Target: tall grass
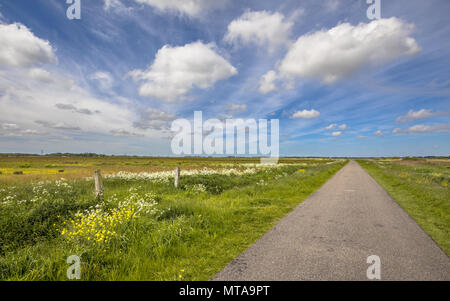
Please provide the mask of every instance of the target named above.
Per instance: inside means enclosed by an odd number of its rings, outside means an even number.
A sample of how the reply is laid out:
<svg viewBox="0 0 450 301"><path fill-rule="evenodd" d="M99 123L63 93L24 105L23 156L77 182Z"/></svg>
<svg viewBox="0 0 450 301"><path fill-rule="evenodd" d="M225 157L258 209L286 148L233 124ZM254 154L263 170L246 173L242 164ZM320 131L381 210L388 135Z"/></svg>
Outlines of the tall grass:
<svg viewBox="0 0 450 301"><path fill-rule="evenodd" d="M77 255L81 258L82 266L81 274L82 280L207 280L267 231L280 219L330 178L346 162L338 161L333 164L312 164L292 165L271 169L261 169L252 174L196 176L181 178L181 189L175 189L171 183L157 183L140 180L124 181L117 179L105 179L105 201L101 202L94 199L91 181L76 181L6 186L0 189L0 228L0 280L66 280L67 256ZM102 239L103 230L112 232L110 239ZM123 210L123 215L117 214L117 210ZM67 232L73 234L69 240ZM76 218L77 211L81 217Z"/></svg>

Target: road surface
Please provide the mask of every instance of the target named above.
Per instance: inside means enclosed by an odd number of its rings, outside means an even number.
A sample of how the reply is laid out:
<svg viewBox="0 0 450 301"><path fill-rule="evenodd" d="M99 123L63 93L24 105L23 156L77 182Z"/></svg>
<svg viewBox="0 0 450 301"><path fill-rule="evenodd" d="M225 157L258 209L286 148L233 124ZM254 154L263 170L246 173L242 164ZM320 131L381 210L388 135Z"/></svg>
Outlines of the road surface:
<svg viewBox="0 0 450 301"><path fill-rule="evenodd" d="M380 272L381 280L450 280L450 259L439 247L420 227L356 162L351 161L323 186L284 218L273 228L214 277L213 280L259 280L263 281L290 280L368 280L367 271L375 262L367 263L368 256L375 255L380 258Z"/></svg>

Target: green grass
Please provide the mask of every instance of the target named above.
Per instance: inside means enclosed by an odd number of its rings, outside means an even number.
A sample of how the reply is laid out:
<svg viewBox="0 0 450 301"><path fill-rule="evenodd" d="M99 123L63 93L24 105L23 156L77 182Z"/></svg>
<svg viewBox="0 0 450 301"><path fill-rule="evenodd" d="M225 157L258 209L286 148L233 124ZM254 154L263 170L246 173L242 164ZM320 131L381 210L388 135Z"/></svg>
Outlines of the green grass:
<svg viewBox="0 0 450 301"><path fill-rule="evenodd" d="M124 222L114 230L119 234L108 242L94 246L91 241L83 239L68 242L61 233L64 223L72 219L76 211L88 209L98 203L92 195L92 182L80 180L69 182L70 188L53 183L5 186L0 189L0 201L14 195L8 203L0 203L0 280L66 280L67 256L78 255L82 263L81 274L82 280L208 280L271 228L278 221L322 185L347 162L341 161L331 164L325 164L334 160L323 160L303 165L289 165L274 169L262 169L255 173L234 176L220 175L181 177L181 189L175 189L171 183L158 183L135 180L128 181L113 179L105 179L105 197L104 212L118 207L119 202L130 197L133 188L140 199L145 199L146 192L155 195L157 214L137 214L137 218ZM191 189L201 183L203 190ZM21 202L37 196L41 196L34 201Z"/></svg>
<svg viewBox="0 0 450 301"><path fill-rule="evenodd" d="M435 163L423 160L401 160L393 161L371 160L359 160L358 162L393 198L440 246L450 256L450 190L448 185L450 177L449 173L450 169L450 162L441 162Z"/></svg>

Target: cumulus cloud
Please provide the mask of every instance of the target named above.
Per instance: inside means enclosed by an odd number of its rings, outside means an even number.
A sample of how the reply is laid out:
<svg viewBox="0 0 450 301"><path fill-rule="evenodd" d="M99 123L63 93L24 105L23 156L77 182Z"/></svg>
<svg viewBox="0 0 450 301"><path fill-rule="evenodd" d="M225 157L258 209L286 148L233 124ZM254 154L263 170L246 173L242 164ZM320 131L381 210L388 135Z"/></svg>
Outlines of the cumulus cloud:
<svg viewBox="0 0 450 301"><path fill-rule="evenodd" d="M225 79L237 74L237 70L227 61L222 57L216 53L213 44L204 44L200 41L177 47L173 47L166 45L159 50L152 65L146 71L138 70L134 70L128 73L136 82L142 82L139 91L139 95L148 97L151 96L163 101L172 102L184 99L184 96L195 87L206 89L213 86L216 81Z"/></svg>
<svg viewBox="0 0 450 301"><path fill-rule="evenodd" d="M275 84L275 80L277 79L277 75L275 71L271 70L262 76L259 83L259 91L264 94L268 93L277 89L276 85Z"/></svg>
<svg viewBox="0 0 450 301"><path fill-rule="evenodd" d="M227 0L217 0L213 1L209 0L135 0L136 2L148 5L153 7L162 12L173 13L195 17L199 16L202 12L213 9L221 7L226 4Z"/></svg>
<svg viewBox="0 0 450 301"><path fill-rule="evenodd" d="M384 136L384 134L379 130L375 132L374 135L380 137Z"/></svg>
<svg viewBox="0 0 450 301"><path fill-rule="evenodd" d="M411 110L405 115L401 116L396 119L396 122L403 123L411 122L420 119L424 119L439 116L449 115L449 112L433 112L432 110L426 109L422 109L417 111Z"/></svg>
<svg viewBox="0 0 450 301"><path fill-rule="evenodd" d="M48 41L36 37L26 26L19 23L14 23L12 24L0 24L0 65L19 67L27 67L37 63L56 63L57 60L52 47Z"/></svg>
<svg viewBox="0 0 450 301"><path fill-rule="evenodd" d="M79 130L90 132L108 134L112 129L121 128L133 130L133 123L137 118L137 114L125 105L114 104L104 100L93 97L88 91L75 84L68 89L55 80L45 85L32 79L19 68L6 70L0 69L0 112L8 112L0 117L1 122L9 124L15 124L22 129L36 130L40 134L50 136L54 134L60 137L62 132L67 131ZM16 129L15 136L31 135L33 132L20 132ZM65 76L57 73L53 78L60 78Z"/></svg>
<svg viewBox="0 0 450 301"><path fill-rule="evenodd" d="M26 27L20 24L0 25L0 112L6 112L0 116L0 133L4 136L29 136L44 135L48 137L63 138L65 132L81 131L88 133L111 134L115 135L129 133L133 135L150 135L154 138L162 138L166 135L160 131L149 129L138 129L132 125L139 119L139 113L132 109L129 101L120 101L119 97L114 96L118 103L113 103L108 99L103 99L93 96L90 91L76 84L75 80L67 73L55 70L50 72L40 65L48 63L56 63L57 59L49 42L37 37ZM99 80L108 80L110 74L97 72L94 77ZM126 132L111 132L118 129Z"/></svg>
<svg viewBox="0 0 450 301"><path fill-rule="evenodd" d="M265 11L247 11L237 19L232 21L228 26L228 30L224 38L225 41L234 44L249 44L253 43L259 46L267 46L269 51L273 51L278 47L287 45L293 23L290 21L285 19L284 15L278 12L272 13Z"/></svg>
<svg viewBox="0 0 450 301"><path fill-rule="evenodd" d="M331 135L334 137L337 137L342 135L342 131L335 131L334 133L333 131Z"/></svg>
<svg viewBox="0 0 450 301"><path fill-rule="evenodd" d="M320 116L320 112L317 111L313 109L311 110L307 110L297 111L290 117L292 118L296 118L311 119L316 118Z"/></svg>
<svg viewBox="0 0 450 301"><path fill-rule="evenodd" d="M338 127L342 130L344 130L348 129L348 126L346 124L343 124Z"/></svg>
<svg viewBox="0 0 450 301"><path fill-rule="evenodd" d="M441 124L432 126L426 125L416 125L412 126L405 130L398 128L394 129L393 132L395 134L411 134L409 133L415 134L419 134L435 132L444 132L446 133L450 131L450 125L448 124Z"/></svg>
<svg viewBox="0 0 450 301"><path fill-rule="evenodd" d="M326 127L325 128L326 130L330 130L336 127L338 125L336 124L331 124Z"/></svg>
<svg viewBox="0 0 450 301"><path fill-rule="evenodd" d="M348 23L340 24L328 30L322 30L300 36L279 64L278 69L281 77L292 78L299 77L311 79L318 79L325 83L330 84L353 74L365 66L377 67L403 56L410 56L419 52L420 48L414 39L409 36L414 28L413 24L408 24L399 19L394 18L375 20L369 23L361 23L355 26Z"/></svg>

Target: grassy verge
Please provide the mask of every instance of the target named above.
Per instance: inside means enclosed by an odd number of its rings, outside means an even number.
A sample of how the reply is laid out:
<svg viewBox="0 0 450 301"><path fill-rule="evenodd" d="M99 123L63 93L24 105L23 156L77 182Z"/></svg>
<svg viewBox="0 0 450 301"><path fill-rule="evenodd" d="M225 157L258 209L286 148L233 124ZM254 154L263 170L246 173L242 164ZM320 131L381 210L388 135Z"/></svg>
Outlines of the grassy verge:
<svg viewBox="0 0 450 301"><path fill-rule="evenodd" d="M182 189L174 189L170 183L155 183L139 180L125 180L111 179L105 181L105 203L92 200L91 182L79 182L4 188L0 197L8 200L0 207L2 232L0 241L0 280L67 280L66 273L68 266L66 260L69 255L78 255L81 259L81 280L208 280L271 228L279 220L323 184L347 162L340 161L333 164L295 165L274 169L260 170L254 174L201 176L182 179ZM37 195L43 198L30 201L19 201ZM74 217L77 210L82 212L78 218Z"/></svg>
<svg viewBox="0 0 450 301"><path fill-rule="evenodd" d="M397 161L360 160L358 162L397 202L440 246L450 256L450 206L449 171L450 165L443 163L435 164L425 161L415 161L409 162L405 160Z"/></svg>

